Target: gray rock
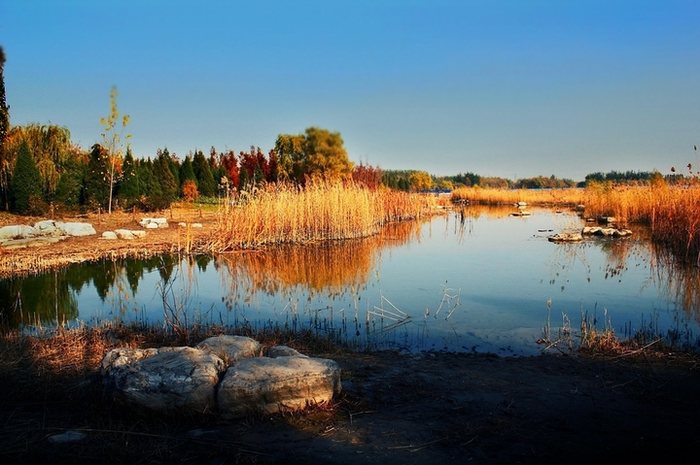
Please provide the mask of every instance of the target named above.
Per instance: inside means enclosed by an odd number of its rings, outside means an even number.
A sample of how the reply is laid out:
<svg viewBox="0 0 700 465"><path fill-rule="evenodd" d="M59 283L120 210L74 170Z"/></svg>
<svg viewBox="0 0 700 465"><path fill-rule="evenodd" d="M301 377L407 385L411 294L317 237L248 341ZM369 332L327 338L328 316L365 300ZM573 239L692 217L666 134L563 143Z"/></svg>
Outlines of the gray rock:
<svg viewBox="0 0 700 465"><path fill-rule="evenodd" d="M559 233L547 238L551 242L579 242L583 240L583 235L580 233Z"/></svg>
<svg viewBox="0 0 700 465"><path fill-rule="evenodd" d="M223 335L221 336L211 337L199 343L196 347L199 349L215 355L231 364L236 362L245 358L257 357L261 355L261 345L253 339L241 336Z"/></svg>
<svg viewBox="0 0 700 465"><path fill-rule="evenodd" d="M287 346L279 345L281 346L276 346L269 349L267 355L268 357L273 358L281 357L286 356L300 356L307 357L296 350Z"/></svg>
<svg viewBox="0 0 700 465"><path fill-rule="evenodd" d="M181 410L206 412L215 406L215 387L219 379L219 374L225 370L223 359L201 350L188 347L181 347L168 350L157 350L156 354L149 356L145 353L131 352L117 355L115 360L103 360L103 370L107 372L108 385L113 391L116 399L132 407L167 413ZM118 359L122 357L141 357L141 359L132 363L119 364Z"/></svg>
<svg viewBox="0 0 700 465"><path fill-rule="evenodd" d="M219 386L217 397L219 410L224 417L230 418L240 416L251 411L260 411L272 413L286 409L299 410L311 404L328 401L341 390L340 369L335 361L324 359L296 356L287 356L275 358L260 357L241 360L229 368Z"/></svg>
<svg viewBox="0 0 700 465"><path fill-rule="evenodd" d="M133 364L145 358L147 358L157 354L161 349L149 348L151 349L138 349L122 347L110 350L103 357L101 364L101 371L103 375L107 375L115 368L122 367L126 365Z"/></svg>

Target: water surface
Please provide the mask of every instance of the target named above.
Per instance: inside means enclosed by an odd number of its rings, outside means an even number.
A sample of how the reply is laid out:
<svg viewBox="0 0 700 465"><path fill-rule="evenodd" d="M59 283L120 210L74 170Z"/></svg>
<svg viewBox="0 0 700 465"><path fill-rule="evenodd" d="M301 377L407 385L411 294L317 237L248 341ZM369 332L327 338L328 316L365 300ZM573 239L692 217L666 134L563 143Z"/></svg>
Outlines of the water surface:
<svg viewBox="0 0 700 465"><path fill-rule="evenodd" d="M0 297L3 322L12 325L96 324L114 320L164 324L168 319L186 325L202 322L227 325L306 327L332 332L341 339L362 346L416 350L488 351L504 354L535 354L543 348L537 342L548 324L553 339L558 328L568 324L577 331L583 314L600 329L610 326L619 334L645 328L663 332L676 331L691 337L697 333L698 308L697 269L678 269L655 253L642 228L626 239L591 239L578 244L553 244L546 239L551 234L582 225L574 213L535 209L529 217L509 217L513 209L473 207L425 221L390 225L379 236L359 241L347 241L222 255L214 257L159 257L149 260L127 260L76 265L43 275L0 281Z"/></svg>

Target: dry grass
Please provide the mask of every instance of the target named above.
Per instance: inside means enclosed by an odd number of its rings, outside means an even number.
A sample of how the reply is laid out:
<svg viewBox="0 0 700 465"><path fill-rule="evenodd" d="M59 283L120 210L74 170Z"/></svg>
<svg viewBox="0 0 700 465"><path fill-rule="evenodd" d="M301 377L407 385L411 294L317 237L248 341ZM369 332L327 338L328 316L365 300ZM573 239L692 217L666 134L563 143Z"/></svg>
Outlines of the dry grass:
<svg viewBox="0 0 700 465"><path fill-rule="evenodd" d="M545 189L541 190L525 189L485 189L477 186L459 188L452 191L451 197L453 202L460 203L467 201L477 204L501 205L512 204L520 202L525 202L532 205L543 205L574 206L583 203L584 198L583 191L579 189Z"/></svg>
<svg viewBox="0 0 700 465"><path fill-rule="evenodd" d="M359 185L322 182L316 182L303 187L282 184L272 185L249 192L240 192L232 201L226 202L220 214L219 223L207 247L212 252L240 249L251 249L273 244L302 243L367 237L377 234L383 225L396 221L415 219L433 212L437 206L436 197L385 190L370 190Z"/></svg>
<svg viewBox="0 0 700 465"><path fill-rule="evenodd" d="M652 231L652 240L668 248L683 261L690 262L700 265L700 186L696 181L684 186L669 186L661 179L649 186L616 186L609 184L598 184L590 186L586 189L586 214L592 217L613 216L620 225L632 222L640 222L650 224Z"/></svg>

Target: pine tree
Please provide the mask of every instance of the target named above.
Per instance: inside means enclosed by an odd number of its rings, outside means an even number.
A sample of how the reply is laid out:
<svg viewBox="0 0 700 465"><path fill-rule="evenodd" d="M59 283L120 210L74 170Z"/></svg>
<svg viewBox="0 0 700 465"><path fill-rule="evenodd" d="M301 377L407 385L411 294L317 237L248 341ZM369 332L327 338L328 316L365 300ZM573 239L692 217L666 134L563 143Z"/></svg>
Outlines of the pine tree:
<svg viewBox="0 0 700 465"><path fill-rule="evenodd" d="M100 144L94 144L90 153L85 176L85 190L86 202L90 208L107 208L109 203L112 187L110 183L109 170L110 170L108 154Z"/></svg>
<svg viewBox="0 0 700 465"><path fill-rule="evenodd" d="M160 191L159 193L151 193L148 200L149 206L153 209L165 209L169 207L172 202L176 199L178 188L175 178L170 170L169 162L165 156L162 154L157 157L153 163L153 178L154 184L157 184Z"/></svg>
<svg viewBox="0 0 700 465"><path fill-rule="evenodd" d="M194 157L192 164L194 173L197 179L197 184L200 195L207 197L214 197L216 190L216 185L208 162L202 151L196 151Z"/></svg>
<svg viewBox="0 0 700 465"><path fill-rule="evenodd" d="M84 199L83 185L84 181L85 164L75 157L66 162L65 170L60 177L56 187L55 196L55 201L73 210L83 203Z"/></svg>
<svg viewBox="0 0 700 465"><path fill-rule="evenodd" d="M14 211L20 214L29 214L34 201L41 198L41 180L39 172L31 155L27 144L24 141L20 147L12 177L12 191L14 203Z"/></svg>
<svg viewBox="0 0 700 465"><path fill-rule="evenodd" d="M127 148L126 154L122 166L122 175L121 180L118 186L119 196L126 208L130 208L137 204L139 200L139 183L138 168L131 152L130 148Z"/></svg>
<svg viewBox="0 0 700 465"><path fill-rule="evenodd" d="M193 169L193 165L191 157L188 155L185 159L181 166L179 174L180 185L181 189L186 181L190 180L195 182L196 185L197 179Z"/></svg>

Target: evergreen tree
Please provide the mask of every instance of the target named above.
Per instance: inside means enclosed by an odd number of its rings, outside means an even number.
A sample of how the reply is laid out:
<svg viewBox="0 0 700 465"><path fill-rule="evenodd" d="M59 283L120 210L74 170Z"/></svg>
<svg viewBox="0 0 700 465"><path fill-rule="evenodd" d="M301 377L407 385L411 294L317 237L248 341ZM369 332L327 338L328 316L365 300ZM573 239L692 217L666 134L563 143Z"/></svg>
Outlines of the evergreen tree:
<svg viewBox="0 0 700 465"><path fill-rule="evenodd" d="M207 197L213 197L215 194L217 185L214 179L208 162L202 151L195 151L193 162L192 160L193 170L197 180L197 184L200 195Z"/></svg>
<svg viewBox="0 0 700 465"><path fill-rule="evenodd" d="M28 146L25 141L20 147L12 177L12 191L14 203L14 211L21 214L26 214L30 213L33 202L41 198L41 180L39 172L29 150Z"/></svg>
<svg viewBox="0 0 700 465"><path fill-rule="evenodd" d="M139 176L138 168L131 152L130 148L127 148L126 154L122 166L122 176L118 187L119 193L119 197L122 201L125 208L130 208L137 204L139 200Z"/></svg>
<svg viewBox="0 0 700 465"><path fill-rule="evenodd" d="M92 148L88 162L85 177L85 195L87 205L91 208L95 208L99 207L104 208L108 207L110 198L111 186L109 179L109 156L100 144L95 144Z"/></svg>
<svg viewBox="0 0 700 465"><path fill-rule="evenodd" d="M65 170L60 177L56 187L55 198L56 202L65 206L71 209L75 209L84 203L84 195L83 188L85 169L85 164L76 158L71 158L65 165Z"/></svg>
<svg viewBox="0 0 700 465"><path fill-rule="evenodd" d="M169 160L162 154L157 157L153 163L153 177L154 185L157 185L160 192L152 192L149 196L148 205L153 209L163 209L168 208L173 201L177 198L178 187L175 178L170 170Z"/></svg>
<svg viewBox="0 0 700 465"><path fill-rule="evenodd" d="M181 166L179 174L180 187L181 189L185 182L189 180L193 181L197 184L197 179L195 173L193 169L193 165L191 157L188 155L185 159Z"/></svg>

